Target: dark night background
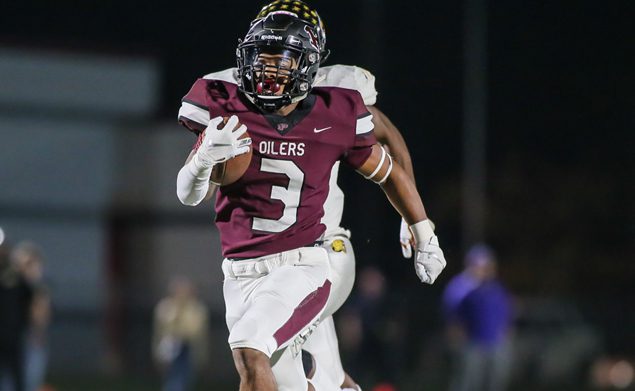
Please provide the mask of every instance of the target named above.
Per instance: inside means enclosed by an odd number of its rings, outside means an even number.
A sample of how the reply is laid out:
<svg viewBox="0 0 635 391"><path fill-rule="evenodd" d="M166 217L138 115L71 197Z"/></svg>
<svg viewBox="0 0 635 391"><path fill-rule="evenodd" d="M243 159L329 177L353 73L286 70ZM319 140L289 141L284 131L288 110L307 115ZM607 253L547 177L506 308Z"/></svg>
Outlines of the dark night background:
<svg viewBox="0 0 635 391"><path fill-rule="evenodd" d="M515 295L535 297L556 297L575 302L588 322L602 331L606 353L635 357L635 123L635 1L580 1L576 2L490 1L487 7L487 118L486 239L498 252L502 277ZM339 181L348 197L344 223L352 229L358 265L376 264L386 273L388 284L404 298L414 320L438 326L436 301L449 277L460 270L466 244L461 235L461 207L463 96L463 1L341 1L311 1L327 24L327 44L332 52L328 64L354 64L368 69L377 76L378 105L402 131L412 155L418 186L449 262L446 272L432 288L422 289L413 272L411 262L401 258L397 239L399 220L379 189L350 172L343 172ZM39 1L5 2L0 13L0 47L156 58L161 70L159 103L147 121L174 120L182 97L198 76L234 65L234 46L262 2L246 1L201 1L179 2L122 1ZM184 219L178 214L151 215L151 222L206 225L208 220ZM141 212L114 206L109 212L114 220L140 219ZM424 308L434 308L423 316Z"/></svg>

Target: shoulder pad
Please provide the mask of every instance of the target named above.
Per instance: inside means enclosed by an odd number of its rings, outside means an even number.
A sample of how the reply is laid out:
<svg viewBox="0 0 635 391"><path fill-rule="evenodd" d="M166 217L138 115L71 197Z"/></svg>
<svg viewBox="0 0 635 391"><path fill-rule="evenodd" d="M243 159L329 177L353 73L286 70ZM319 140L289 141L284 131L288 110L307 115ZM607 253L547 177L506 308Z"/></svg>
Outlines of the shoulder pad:
<svg viewBox="0 0 635 391"><path fill-rule="evenodd" d="M375 76L370 72L363 68L355 66L338 64L319 68L314 86L329 86L345 88L357 90L361 95L364 101L364 104L370 106L376 104L377 94L375 87Z"/></svg>
<svg viewBox="0 0 635 391"><path fill-rule="evenodd" d="M224 81L230 83L237 84L237 68L229 68L221 71L210 73L204 76L203 79L212 80L217 80Z"/></svg>

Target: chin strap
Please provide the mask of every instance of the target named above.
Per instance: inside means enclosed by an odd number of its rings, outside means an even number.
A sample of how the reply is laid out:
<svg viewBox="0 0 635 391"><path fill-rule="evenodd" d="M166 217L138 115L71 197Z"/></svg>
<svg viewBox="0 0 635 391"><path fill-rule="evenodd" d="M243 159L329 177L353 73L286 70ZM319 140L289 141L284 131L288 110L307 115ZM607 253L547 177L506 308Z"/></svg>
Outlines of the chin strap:
<svg viewBox="0 0 635 391"><path fill-rule="evenodd" d="M300 96L294 97L296 98L291 99L291 102L294 103L298 102L306 98L308 94L308 92Z"/></svg>

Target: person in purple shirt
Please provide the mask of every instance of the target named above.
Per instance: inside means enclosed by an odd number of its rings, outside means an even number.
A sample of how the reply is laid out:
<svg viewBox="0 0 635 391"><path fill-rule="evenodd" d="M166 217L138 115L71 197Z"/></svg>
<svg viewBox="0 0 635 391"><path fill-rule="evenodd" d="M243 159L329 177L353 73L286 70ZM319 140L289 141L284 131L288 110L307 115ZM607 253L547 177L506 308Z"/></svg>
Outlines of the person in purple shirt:
<svg viewBox="0 0 635 391"><path fill-rule="evenodd" d="M446 287L443 296L443 308L446 319L449 342L454 352L454 363L450 391L497 391L505 389L510 365L510 348L509 337L511 329L512 312L509 293L498 279L495 255L489 247L483 244L479 244L472 247L465 256L465 267L462 273L452 278Z"/></svg>
<svg viewBox="0 0 635 391"><path fill-rule="evenodd" d="M241 380L240 391L333 390L340 386L320 383L317 372L308 382L302 369L300 352L305 341L325 315L329 298L341 288L333 278L328 250L323 247L326 228L322 221L332 169L340 161L379 185L393 205L408 224L415 240L414 268L421 282L432 284L447 264L413 180L376 140L372 117L358 91L337 87L313 86L317 71L326 56L325 35L316 13L293 2L287 9L274 12L254 22L237 49L238 83L204 78L197 80L183 99L196 114L196 107L209 115L180 116L180 122L200 138L177 176L177 195L182 204L194 206L205 200L213 167L242 154L252 152L246 171L236 182L219 187L215 202L216 224L220 233L223 257L222 268L225 277L223 289L230 348ZM279 356L285 349L294 355L289 367L280 368ZM332 242L332 251L353 251L340 243Z"/></svg>

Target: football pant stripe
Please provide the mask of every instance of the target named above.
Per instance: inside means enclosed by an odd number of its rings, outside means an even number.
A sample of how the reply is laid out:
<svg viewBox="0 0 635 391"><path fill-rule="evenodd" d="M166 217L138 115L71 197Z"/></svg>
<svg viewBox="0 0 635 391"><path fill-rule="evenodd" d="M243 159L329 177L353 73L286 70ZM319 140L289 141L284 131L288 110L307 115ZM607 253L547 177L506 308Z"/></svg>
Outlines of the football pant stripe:
<svg viewBox="0 0 635 391"><path fill-rule="evenodd" d="M281 346L310 324L312 320L316 318L322 311L325 307L331 291L331 282L327 279L321 287L307 295L301 303L295 308L293 313L289 319L273 334L278 346Z"/></svg>

